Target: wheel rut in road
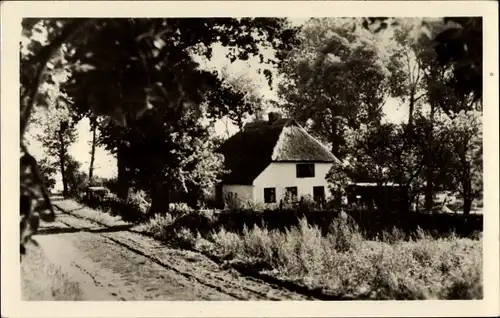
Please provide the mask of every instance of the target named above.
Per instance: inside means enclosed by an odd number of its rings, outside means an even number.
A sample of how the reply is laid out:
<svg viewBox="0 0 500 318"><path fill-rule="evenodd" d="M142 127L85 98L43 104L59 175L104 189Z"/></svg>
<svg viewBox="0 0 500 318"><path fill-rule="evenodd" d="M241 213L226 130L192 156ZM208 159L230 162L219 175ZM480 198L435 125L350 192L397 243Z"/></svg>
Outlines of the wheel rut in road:
<svg viewBox="0 0 500 318"><path fill-rule="evenodd" d="M49 223L44 228L46 233L51 231L56 234L43 234L39 237L65 238L66 243L73 245L73 267L89 277L95 286L105 289L114 299L131 300L145 300L149 299L164 300L305 300L314 298L250 277L244 276L234 269L226 269L207 257L197 252L169 247L161 242L132 230L126 226L108 226L101 222L65 211L55 203L58 214L56 229L51 228ZM60 234L56 233L60 228Z"/></svg>

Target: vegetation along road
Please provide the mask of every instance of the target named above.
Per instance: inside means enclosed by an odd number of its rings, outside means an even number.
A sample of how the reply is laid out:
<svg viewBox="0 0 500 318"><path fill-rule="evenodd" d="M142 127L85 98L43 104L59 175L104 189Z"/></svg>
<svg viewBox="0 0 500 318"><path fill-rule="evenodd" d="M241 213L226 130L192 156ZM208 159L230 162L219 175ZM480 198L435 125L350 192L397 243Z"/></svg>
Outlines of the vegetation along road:
<svg viewBox="0 0 500 318"><path fill-rule="evenodd" d="M40 261L36 255L23 261L23 298L34 299L44 298L35 290L52 289L52 294L45 297L63 300L246 300L298 300L311 298L265 283L256 279L244 277L235 271L223 268L206 257L194 252L172 248L143 235L129 231L130 225L125 224L109 227L85 217L75 214L76 210L63 210L59 207L56 222L41 224L40 232L34 237L41 247L33 247L28 250L28 255L45 254L43 262L49 263L63 278L57 287L53 286L57 280L52 277L40 278L33 274L35 260Z"/></svg>

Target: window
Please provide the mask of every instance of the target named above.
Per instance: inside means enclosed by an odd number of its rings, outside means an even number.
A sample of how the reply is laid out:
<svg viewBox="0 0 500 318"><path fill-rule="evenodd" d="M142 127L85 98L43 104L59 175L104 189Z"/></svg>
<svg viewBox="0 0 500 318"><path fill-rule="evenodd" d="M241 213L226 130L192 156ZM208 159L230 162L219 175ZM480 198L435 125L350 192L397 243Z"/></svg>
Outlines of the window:
<svg viewBox="0 0 500 318"><path fill-rule="evenodd" d="M322 202L325 198L325 191L323 186L316 186L314 187L313 188L313 193L314 201L318 202Z"/></svg>
<svg viewBox="0 0 500 318"><path fill-rule="evenodd" d="M297 178L307 178L314 177L315 175L315 168L314 164L297 164L296 167L296 172Z"/></svg>
<svg viewBox="0 0 500 318"><path fill-rule="evenodd" d="M275 188L264 188L264 202L267 203L275 203L276 201L276 192Z"/></svg>
<svg viewBox="0 0 500 318"><path fill-rule="evenodd" d="M290 200L293 202L297 201L297 197L298 193L297 187L286 187L285 190L285 198Z"/></svg>
<svg viewBox="0 0 500 318"><path fill-rule="evenodd" d="M227 200L236 200L237 198L237 193L235 192L227 192L226 195Z"/></svg>

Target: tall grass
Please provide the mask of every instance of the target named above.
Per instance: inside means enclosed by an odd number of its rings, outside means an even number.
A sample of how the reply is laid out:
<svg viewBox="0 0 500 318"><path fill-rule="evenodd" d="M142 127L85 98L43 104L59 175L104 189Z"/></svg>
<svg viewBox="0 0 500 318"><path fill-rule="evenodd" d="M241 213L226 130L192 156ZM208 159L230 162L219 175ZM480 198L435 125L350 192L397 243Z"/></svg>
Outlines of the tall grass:
<svg viewBox="0 0 500 318"><path fill-rule="evenodd" d="M437 239L419 230L411 237L394 228L392 232L384 232L375 240L366 240L354 222L344 215L333 220L327 232L323 233L317 226L309 224L306 218L302 218L298 225L284 230L268 230L265 225L249 228L245 226L240 234L220 227L205 236L185 228L172 231L173 220L170 216L157 217L142 226L143 230L152 233L159 238L166 239L172 236L185 247L193 248L215 256L232 264L260 270L276 277L312 288L321 288L325 294L348 296L360 299L475 299L482 298L482 239L459 238L453 235Z"/></svg>
<svg viewBox="0 0 500 318"><path fill-rule="evenodd" d="M30 247L30 251L26 255L21 264L21 295L23 300L33 300L37 301L48 300L55 300L76 301L83 300L84 294L79 283L74 281L58 266L50 262L40 248L34 247Z"/></svg>
<svg viewBox="0 0 500 318"><path fill-rule="evenodd" d="M276 214L266 220L277 224L266 226L263 218L254 220L246 215L244 210L229 214L235 218L225 218L211 210L194 211L183 205L171 205L169 213L154 216L136 226L135 230L153 235L155 238L209 254L236 266L242 266L268 274L280 279L323 291L323 293L362 299L482 299L482 239L480 231L466 238L453 234L437 235L423 230L417 227L416 231L395 227L388 231L378 229L375 234L366 232L366 225L361 230L351 217L343 213L333 218L325 218L326 224L314 213L310 213L311 223L304 216L297 222L277 222L273 218L292 217ZM234 226L248 221L253 225Z"/></svg>

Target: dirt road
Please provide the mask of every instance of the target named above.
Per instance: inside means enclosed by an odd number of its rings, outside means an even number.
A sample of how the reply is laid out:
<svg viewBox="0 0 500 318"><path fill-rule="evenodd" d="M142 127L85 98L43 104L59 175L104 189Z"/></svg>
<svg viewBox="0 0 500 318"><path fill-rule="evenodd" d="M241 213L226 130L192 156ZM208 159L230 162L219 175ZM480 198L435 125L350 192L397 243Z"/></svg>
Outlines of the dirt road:
<svg viewBox="0 0 500 318"><path fill-rule="evenodd" d="M87 219L71 214L71 211L59 211L56 222L41 224L40 233L34 236L48 261L61 269L71 281L78 283L82 292L81 299L86 300L267 300L305 300L311 298L253 278L243 276L234 270L223 268L202 254L173 248L153 239L128 230L130 226L107 227Z"/></svg>

